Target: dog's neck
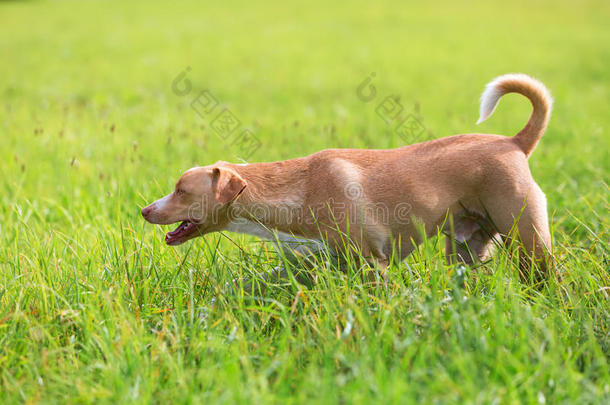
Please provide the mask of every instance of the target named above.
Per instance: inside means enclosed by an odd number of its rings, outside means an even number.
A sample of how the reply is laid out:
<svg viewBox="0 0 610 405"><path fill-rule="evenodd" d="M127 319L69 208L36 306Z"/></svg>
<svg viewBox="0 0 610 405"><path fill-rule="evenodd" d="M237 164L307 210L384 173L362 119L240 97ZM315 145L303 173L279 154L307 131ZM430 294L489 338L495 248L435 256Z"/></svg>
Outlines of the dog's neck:
<svg viewBox="0 0 610 405"><path fill-rule="evenodd" d="M239 197L231 204L231 217L244 219L258 223L266 227L289 233L299 234L299 219L295 216L303 214L306 184L307 180L305 162L301 159L294 159L288 165L284 162L258 163L243 165L231 165L231 169L235 171L246 181L247 185Z"/></svg>

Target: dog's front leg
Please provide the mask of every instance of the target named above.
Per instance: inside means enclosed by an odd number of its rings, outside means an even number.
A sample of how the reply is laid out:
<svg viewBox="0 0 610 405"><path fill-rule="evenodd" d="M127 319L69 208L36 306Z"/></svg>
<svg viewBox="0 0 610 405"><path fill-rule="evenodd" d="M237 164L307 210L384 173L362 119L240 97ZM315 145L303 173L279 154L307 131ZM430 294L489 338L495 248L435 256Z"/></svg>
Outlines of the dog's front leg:
<svg viewBox="0 0 610 405"><path fill-rule="evenodd" d="M288 279L288 274L285 265L281 264L271 270L261 274L256 277L243 280L243 291L248 294L252 293L256 285L261 289L267 288L271 283L276 283L280 281L284 281Z"/></svg>
<svg viewBox="0 0 610 405"><path fill-rule="evenodd" d="M306 283L312 279L306 271L315 267L321 260L328 259L332 262L336 261L337 255L320 241L293 237L282 233L274 242L277 253L281 263L269 271L261 273L254 277L245 279L241 282L245 293L251 293L257 285L262 288L266 288L271 284L289 280L287 267L290 266L297 271L294 274L297 281L301 283ZM240 280L234 279L232 283L237 286Z"/></svg>

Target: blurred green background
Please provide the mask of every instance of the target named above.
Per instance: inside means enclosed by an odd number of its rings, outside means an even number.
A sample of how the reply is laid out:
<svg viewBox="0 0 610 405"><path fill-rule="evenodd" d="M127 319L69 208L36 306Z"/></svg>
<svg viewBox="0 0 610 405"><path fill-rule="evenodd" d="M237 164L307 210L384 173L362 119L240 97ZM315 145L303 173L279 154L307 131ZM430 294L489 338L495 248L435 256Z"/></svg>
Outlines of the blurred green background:
<svg viewBox="0 0 610 405"><path fill-rule="evenodd" d="M8 401L218 401L333 401L518 402L594 402L608 396L608 227L610 10L609 1L325 2L251 2L227 0L221 2L101 1L0 1L0 201L0 397ZM556 100L549 128L529 162L535 178L547 195L557 255L565 273L540 295L517 283L500 294L496 288L514 277L489 274L468 290L472 300L495 314L486 319L478 309L452 308L479 343L458 341L460 323L449 316L429 335L426 321L442 315L442 296L454 270L412 258L394 274L411 274L394 293L366 302L353 300L348 284L338 275L337 297L315 288L294 315L295 287L271 292L262 305L236 295L201 323L213 290L232 278L231 270L258 266L228 241L213 236L173 250L163 245L161 228L143 224L139 208L169 191L184 169L221 160L237 162L287 159L334 147L389 148L406 144L376 113L376 106L388 95L398 96L407 113L415 115L430 138L479 131L513 136L526 123L531 107L520 95L506 95L492 118L476 128L479 96L488 80L508 72L524 72L544 81ZM258 138L262 146L250 155L217 135L190 107L193 98L206 88ZM349 312L372 326L356 330L350 344L335 337L335 322L347 322ZM374 72L375 100L364 103L357 95L357 87ZM172 82L187 68L192 91L183 97L172 91ZM249 254L265 256L266 248L249 238L236 238ZM427 253L442 263L442 252L434 244ZM391 313L390 321L369 308L378 305ZM479 348L489 338L498 349ZM273 257L260 266L272 268L278 261ZM504 296L500 303L488 297Z"/></svg>

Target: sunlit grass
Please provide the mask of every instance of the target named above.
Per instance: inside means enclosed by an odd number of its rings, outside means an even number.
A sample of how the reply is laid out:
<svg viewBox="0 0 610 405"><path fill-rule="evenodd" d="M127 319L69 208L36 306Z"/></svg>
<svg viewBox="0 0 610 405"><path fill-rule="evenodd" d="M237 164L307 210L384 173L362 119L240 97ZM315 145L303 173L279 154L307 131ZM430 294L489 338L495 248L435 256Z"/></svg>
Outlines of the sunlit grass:
<svg viewBox="0 0 610 405"><path fill-rule="evenodd" d="M509 403L605 403L610 397L610 306L608 185L608 71L610 34L608 2L549 2L442 4L313 3L257 5L227 1L215 5L138 2L23 2L0 2L1 95L0 114L0 402L179 402ZM390 267L388 284L370 282L356 262L339 270L324 256L316 260L304 281L297 273L304 269L279 258L270 243L232 234L211 235L174 249L163 245L163 228L143 223L139 208L169 191L180 172L194 165L244 158L231 140L223 140L189 106L195 94L207 88L258 136L262 145L248 160L259 161L291 158L329 147L395 148L405 142L376 113L376 107L386 95L398 95L407 112L417 114L430 138L475 131L512 135L524 125L531 108L521 96L506 96L491 120L475 128L480 92L491 77L518 70L539 77L551 90L556 101L550 127L529 162L534 176L548 197L557 270L542 284L522 283L511 249L502 250L483 266L465 269L445 263L442 237L429 239L403 263ZM296 275L245 294L241 281L284 264ZM193 92L182 97L171 91L172 80L189 65ZM356 97L356 87L374 71L377 99L367 103Z"/></svg>

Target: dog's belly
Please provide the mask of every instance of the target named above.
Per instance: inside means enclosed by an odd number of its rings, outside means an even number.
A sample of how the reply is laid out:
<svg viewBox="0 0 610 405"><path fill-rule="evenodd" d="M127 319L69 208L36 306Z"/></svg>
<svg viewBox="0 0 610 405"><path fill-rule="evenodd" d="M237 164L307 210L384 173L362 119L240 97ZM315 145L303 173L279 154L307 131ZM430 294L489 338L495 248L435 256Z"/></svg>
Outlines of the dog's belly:
<svg viewBox="0 0 610 405"><path fill-rule="evenodd" d="M287 233L268 228L258 223L243 218L239 218L229 223L225 228L227 231L251 235L275 242L277 247L287 254L295 252L304 253L306 252L315 254L324 250L324 245L319 239L298 237Z"/></svg>

